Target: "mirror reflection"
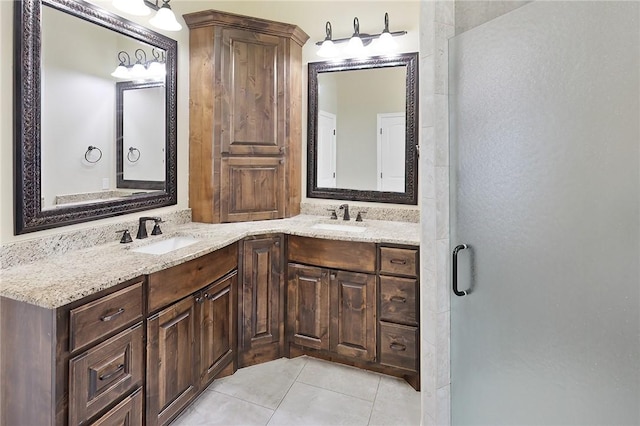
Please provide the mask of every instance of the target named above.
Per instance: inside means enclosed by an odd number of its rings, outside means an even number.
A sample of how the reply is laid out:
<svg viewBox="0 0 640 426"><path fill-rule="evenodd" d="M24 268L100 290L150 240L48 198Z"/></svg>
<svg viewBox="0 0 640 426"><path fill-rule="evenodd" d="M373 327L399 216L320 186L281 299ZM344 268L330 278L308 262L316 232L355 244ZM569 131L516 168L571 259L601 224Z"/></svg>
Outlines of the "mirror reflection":
<svg viewBox="0 0 640 426"><path fill-rule="evenodd" d="M361 190L404 192L405 154L406 66L366 69L323 73L318 75L318 141L317 186L321 188L343 188Z"/></svg>
<svg viewBox="0 0 640 426"><path fill-rule="evenodd" d="M150 190L165 190L165 91L164 78L142 93L126 95L122 111L118 111L118 79L111 75L118 63L118 52L146 51L151 58L152 50L165 54L162 50L127 36L99 26L51 7L42 7L41 78L41 209L45 210L97 202L111 201ZM145 151L136 164L124 160L125 169L119 173L117 155L119 151L116 120L120 112L125 116L124 144ZM122 178L143 184L119 184Z"/></svg>
<svg viewBox="0 0 640 426"><path fill-rule="evenodd" d="M398 55L308 63L308 98L307 197L314 198L365 201L417 205L418 83L417 53L405 53Z"/></svg>
<svg viewBox="0 0 640 426"><path fill-rule="evenodd" d="M165 90L164 83L154 82L117 82L117 184L117 188L146 189L164 190L165 172Z"/></svg>

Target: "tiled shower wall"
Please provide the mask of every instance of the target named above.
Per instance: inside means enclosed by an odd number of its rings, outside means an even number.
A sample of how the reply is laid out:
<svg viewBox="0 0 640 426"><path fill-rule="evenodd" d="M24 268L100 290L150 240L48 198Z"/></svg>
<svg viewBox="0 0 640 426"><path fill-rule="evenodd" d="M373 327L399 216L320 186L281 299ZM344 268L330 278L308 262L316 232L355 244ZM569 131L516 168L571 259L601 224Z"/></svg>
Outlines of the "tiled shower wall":
<svg viewBox="0 0 640 426"><path fill-rule="evenodd" d="M422 355L421 359L422 379L422 425L450 425L450 338L449 261L449 157L448 118L448 39L455 35L455 10L453 1L423 1L421 2L420 35L421 141L420 157L421 219L421 293Z"/></svg>

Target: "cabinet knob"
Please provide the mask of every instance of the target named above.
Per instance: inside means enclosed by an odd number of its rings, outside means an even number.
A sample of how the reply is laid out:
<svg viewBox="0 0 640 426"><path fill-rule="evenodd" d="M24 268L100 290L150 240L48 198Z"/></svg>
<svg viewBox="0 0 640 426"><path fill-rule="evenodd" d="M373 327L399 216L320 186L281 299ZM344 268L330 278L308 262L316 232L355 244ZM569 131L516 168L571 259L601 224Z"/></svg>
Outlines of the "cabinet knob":
<svg viewBox="0 0 640 426"><path fill-rule="evenodd" d="M195 302L198 303L202 303L204 299L202 298L204 297L196 296L195 298Z"/></svg>
<svg viewBox="0 0 640 426"><path fill-rule="evenodd" d="M273 244L277 247L281 246L280 245L280 241L277 241Z"/></svg>
<svg viewBox="0 0 640 426"><path fill-rule="evenodd" d="M336 278L336 274L331 274L330 276L331 280L335 280Z"/></svg>

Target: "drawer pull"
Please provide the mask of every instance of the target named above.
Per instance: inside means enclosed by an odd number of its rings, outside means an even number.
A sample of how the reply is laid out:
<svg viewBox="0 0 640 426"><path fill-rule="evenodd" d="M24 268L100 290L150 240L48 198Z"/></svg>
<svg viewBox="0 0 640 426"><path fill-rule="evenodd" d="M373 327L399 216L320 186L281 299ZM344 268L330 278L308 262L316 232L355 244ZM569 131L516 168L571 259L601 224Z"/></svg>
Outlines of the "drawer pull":
<svg viewBox="0 0 640 426"><path fill-rule="evenodd" d="M397 296L392 296L389 301L401 303L406 303L406 299L405 297Z"/></svg>
<svg viewBox="0 0 640 426"><path fill-rule="evenodd" d="M100 319L101 321L106 322L110 321L122 314L123 314L125 310L124 308L119 308L115 313L108 315L102 316Z"/></svg>
<svg viewBox="0 0 640 426"><path fill-rule="evenodd" d="M395 264L404 265L407 263L406 259L391 259L390 262L391 264Z"/></svg>
<svg viewBox="0 0 640 426"><path fill-rule="evenodd" d="M112 377L120 372L124 369L124 364L120 364L113 372L99 376L99 380L106 380Z"/></svg>
<svg viewBox="0 0 640 426"><path fill-rule="evenodd" d="M393 343L389 345L390 349L397 351L405 351L406 349L406 345L401 344L397 343Z"/></svg>

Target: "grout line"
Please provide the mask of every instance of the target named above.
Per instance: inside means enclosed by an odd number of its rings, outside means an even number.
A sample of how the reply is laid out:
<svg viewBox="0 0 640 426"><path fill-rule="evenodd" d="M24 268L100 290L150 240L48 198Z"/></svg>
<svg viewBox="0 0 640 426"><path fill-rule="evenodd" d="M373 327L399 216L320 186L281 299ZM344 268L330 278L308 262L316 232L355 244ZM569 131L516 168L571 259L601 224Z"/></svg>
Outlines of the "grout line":
<svg viewBox="0 0 640 426"><path fill-rule="evenodd" d="M239 400L240 401L253 405L270 410L271 411L275 411L273 408L269 407L241 398L237 396L228 394L217 390L211 390L210 392L216 393Z"/></svg>
<svg viewBox="0 0 640 426"><path fill-rule="evenodd" d="M377 385L376 392L369 417L367 424L368 426L371 422L371 419L377 398L379 393L381 380L381 377L379 377L378 383Z"/></svg>
<svg viewBox="0 0 640 426"><path fill-rule="evenodd" d="M308 358L306 358L303 366L298 373L285 393L283 397L278 404L278 406L274 409L272 414L267 421L266 425L268 425L270 422L275 413L279 408L282 403L287 396L292 387L296 382L302 371L306 367L308 362ZM292 359L294 358L290 358L288 359Z"/></svg>
<svg viewBox="0 0 640 426"><path fill-rule="evenodd" d="M300 381L299 383L319 389L331 392L336 394L345 396L361 400L362 401L373 404L373 401L360 397L348 394L330 389L329 389L316 385ZM379 386L379 382L378 380L378 384ZM375 401L375 396L374 399Z"/></svg>

